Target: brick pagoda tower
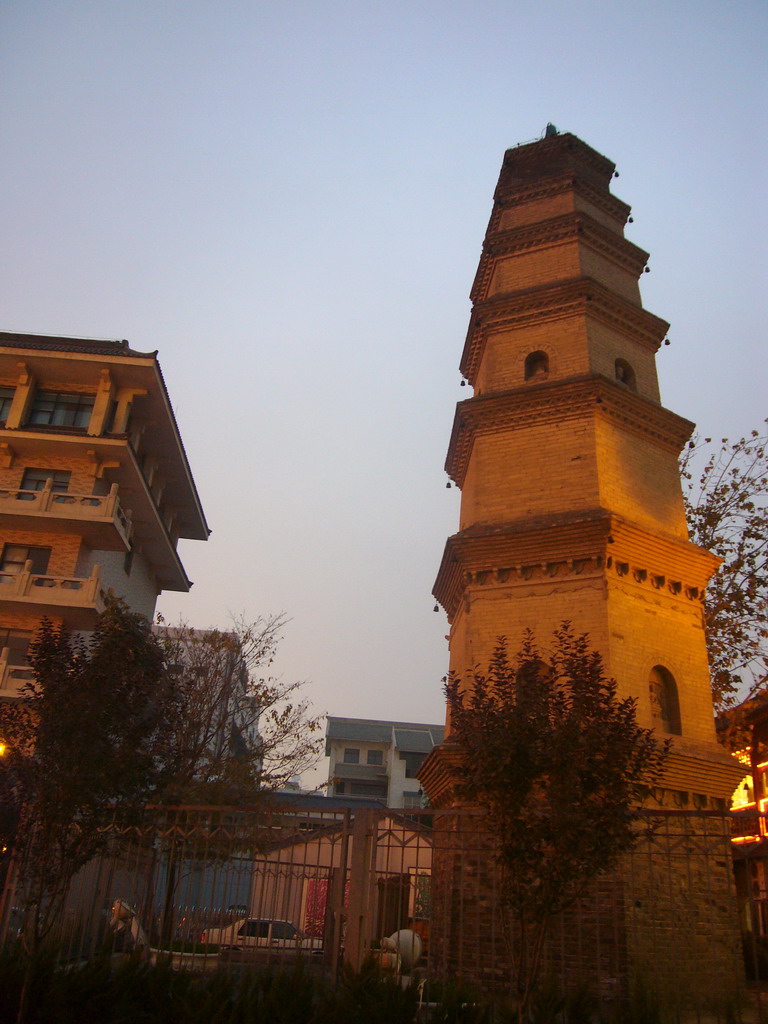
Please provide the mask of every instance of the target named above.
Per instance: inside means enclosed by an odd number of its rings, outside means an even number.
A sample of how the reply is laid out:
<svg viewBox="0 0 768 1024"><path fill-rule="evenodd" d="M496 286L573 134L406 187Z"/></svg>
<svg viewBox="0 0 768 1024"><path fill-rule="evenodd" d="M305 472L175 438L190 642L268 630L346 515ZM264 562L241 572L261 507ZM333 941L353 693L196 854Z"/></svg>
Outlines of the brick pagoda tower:
<svg viewBox="0 0 768 1024"><path fill-rule="evenodd" d="M615 165L571 134L558 134L549 128L544 139L506 151L471 297L473 306L460 369L475 394L457 406L446 464L447 473L462 491L459 532L448 539L433 593L450 618L450 669L469 679L475 666L486 666L497 638L505 634L514 652L525 629L532 628L542 648L563 619L588 634L623 696L636 697L639 723L674 741L663 782L654 793L653 807L723 809L742 774L716 742L703 623L702 595L718 559L688 541L677 459L693 425L661 405L654 357L669 325L642 308L638 282L649 255L623 236L630 208L609 192ZM434 807L452 806L450 744L433 752L419 775Z"/></svg>

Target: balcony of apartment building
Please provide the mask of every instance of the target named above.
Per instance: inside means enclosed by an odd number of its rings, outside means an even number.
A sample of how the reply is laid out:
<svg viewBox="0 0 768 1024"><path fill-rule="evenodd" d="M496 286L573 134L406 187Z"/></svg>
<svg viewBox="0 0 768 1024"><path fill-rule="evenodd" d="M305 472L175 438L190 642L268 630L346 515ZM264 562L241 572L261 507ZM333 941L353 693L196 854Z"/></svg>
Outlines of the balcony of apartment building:
<svg viewBox="0 0 768 1024"><path fill-rule="evenodd" d="M119 500L117 483L111 486L108 493L103 495L73 493L68 490L69 473L64 471L47 471L27 470L19 488L0 488L0 521L5 528L30 530L37 524L47 533L61 533L75 534L84 539L91 548L97 550L129 550L132 530L130 512L123 508Z"/></svg>
<svg viewBox="0 0 768 1024"><path fill-rule="evenodd" d="M346 748L343 754L343 760L333 757L331 768L334 781L334 795L364 799L386 800L389 793L389 774L381 751L368 751L367 764L360 764L359 751L355 748Z"/></svg>
<svg viewBox="0 0 768 1024"><path fill-rule="evenodd" d="M24 686L33 678L34 674L27 662L26 652L31 633L25 635L22 631L0 630L0 687L0 700L4 697L17 697Z"/></svg>
<svg viewBox="0 0 768 1024"><path fill-rule="evenodd" d="M68 460L87 458L98 480L109 480L122 496L130 494L131 516L113 489L105 496L62 494L67 487L50 489L63 497L50 497L47 505L42 497L27 498L27 505L36 505L46 525L59 523L62 532L76 532L96 550L127 550L131 543L141 547L152 564L160 589L186 592L190 585L176 548L178 536L207 539L208 529L195 519L192 530L186 520L190 489L196 494L186 472L164 453L181 446L173 425L157 413L151 418L152 430L145 430L147 419L137 415L130 430L128 422L129 401L121 400L108 430L105 410L98 416L94 395L41 390L36 393L27 414L10 412L12 388L0 388L0 458L8 466L19 463L34 466L53 458L65 464ZM0 513L26 517L31 508L20 508L19 492L0 491ZM37 489L22 479L20 491ZM7 409L3 421L3 400Z"/></svg>
<svg viewBox="0 0 768 1024"><path fill-rule="evenodd" d="M94 567L88 577L52 575L48 573L48 560L50 549L6 544L0 555L0 610L5 609L15 614L40 616L44 614L55 620L61 620L73 629L84 629L92 626L95 615L104 610L104 601L100 584L98 566Z"/></svg>
<svg viewBox="0 0 768 1024"><path fill-rule="evenodd" d="M359 763L359 750L347 748L344 752L344 760L334 760L332 767L334 794L362 798L387 799L389 787L389 779L387 765L383 763L380 752L369 751L369 762L365 764ZM378 757L370 758L370 754L377 754Z"/></svg>

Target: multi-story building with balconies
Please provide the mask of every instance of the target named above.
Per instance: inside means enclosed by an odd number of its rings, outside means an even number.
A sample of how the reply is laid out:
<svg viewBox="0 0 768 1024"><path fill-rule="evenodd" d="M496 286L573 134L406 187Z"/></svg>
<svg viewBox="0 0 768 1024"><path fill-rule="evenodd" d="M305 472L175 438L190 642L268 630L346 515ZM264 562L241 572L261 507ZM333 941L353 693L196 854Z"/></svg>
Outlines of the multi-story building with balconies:
<svg viewBox="0 0 768 1024"><path fill-rule="evenodd" d="M327 720L325 753L329 758L329 796L356 799L377 800L392 808L417 808L422 806L422 792L416 775L426 757L444 738L445 730L441 725L347 718L329 716Z"/></svg>
<svg viewBox="0 0 768 1024"><path fill-rule="evenodd" d="M160 591L187 591L191 585L177 552L178 538L207 540L208 529L155 352L137 353L126 342L78 339L0 332L0 698L14 697L31 673L26 663L27 647L43 616L81 632L91 629L109 591L124 599L131 608L152 618Z"/></svg>

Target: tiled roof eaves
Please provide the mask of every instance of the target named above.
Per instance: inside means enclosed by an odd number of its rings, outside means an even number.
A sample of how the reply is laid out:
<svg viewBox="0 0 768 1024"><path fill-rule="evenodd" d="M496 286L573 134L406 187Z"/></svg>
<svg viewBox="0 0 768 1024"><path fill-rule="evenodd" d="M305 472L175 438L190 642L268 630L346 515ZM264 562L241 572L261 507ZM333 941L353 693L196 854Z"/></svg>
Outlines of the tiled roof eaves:
<svg viewBox="0 0 768 1024"><path fill-rule="evenodd" d="M168 415L173 427L186 472L189 485L195 500L199 517L205 533L209 536L212 531L208 525L186 452L178 425L169 396L168 391L156 352L150 354L153 358L164 397Z"/></svg>
<svg viewBox="0 0 768 1024"><path fill-rule="evenodd" d="M153 358L157 356L157 350L146 353L131 349L126 340L93 339L82 339L70 337L24 334L13 332L0 332L0 347L19 348L41 351L74 352L86 354L120 356L140 358Z"/></svg>

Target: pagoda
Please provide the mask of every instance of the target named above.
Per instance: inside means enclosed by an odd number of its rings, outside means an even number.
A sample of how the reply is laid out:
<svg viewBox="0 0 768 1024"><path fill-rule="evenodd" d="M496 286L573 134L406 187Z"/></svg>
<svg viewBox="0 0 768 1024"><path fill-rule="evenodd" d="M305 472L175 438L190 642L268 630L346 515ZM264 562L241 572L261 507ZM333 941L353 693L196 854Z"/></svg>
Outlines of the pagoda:
<svg viewBox="0 0 768 1024"><path fill-rule="evenodd" d="M472 308L460 369L474 394L457 405L446 462L447 474L461 490L460 528L447 542L433 592L449 619L450 671L468 681L477 667L485 667L499 636L505 636L513 653L528 628L544 650L554 630L567 620L601 653L607 673L617 681L619 697L635 697L639 723L672 742L664 776L648 798L651 810L723 812L744 770L716 742L704 628L703 597L718 558L689 541L677 459L694 426L661 404L655 358L670 325L642 307L639 280L648 267L648 254L624 236L631 208L609 191L616 166L575 136L548 128L544 138L506 151L471 296ZM679 898L716 940L696 944L690 969L719 979L738 971L726 864L720 842L717 899L678 880L662 882L671 893L680 882ZM611 898L621 902L624 981L632 975L632 961L655 964L651 924L626 912L627 889L618 878ZM453 785L457 764L449 740L431 754L419 775L434 808L457 806ZM676 895L667 902L668 926L683 919ZM702 855L715 858L714 845ZM633 903L643 906L633 888Z"/></svg>

